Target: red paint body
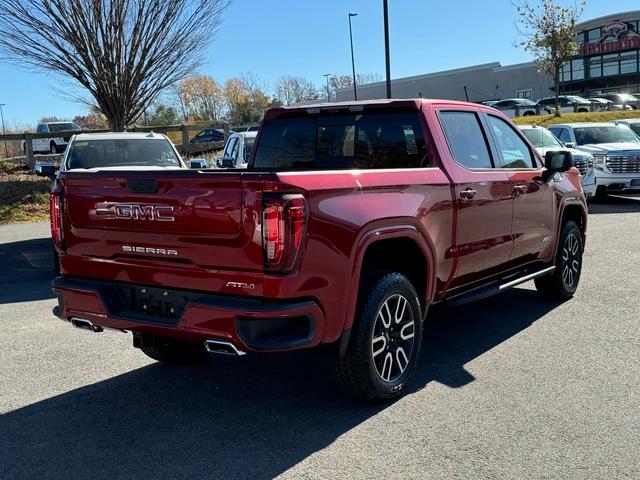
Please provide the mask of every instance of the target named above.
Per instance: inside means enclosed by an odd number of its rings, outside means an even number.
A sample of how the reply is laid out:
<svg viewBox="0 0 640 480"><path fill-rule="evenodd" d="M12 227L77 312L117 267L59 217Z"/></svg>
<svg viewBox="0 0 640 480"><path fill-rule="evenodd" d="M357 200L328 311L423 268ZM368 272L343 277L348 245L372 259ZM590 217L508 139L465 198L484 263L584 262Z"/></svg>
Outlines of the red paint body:
<svg viewBox="0 0 640 480"><path fill-rule="evenodd" d="M62 276L54 282L54 290L63 296L59 317L80 316L102 326L192 340L225 339L246 350L252 350L238 335L234 324L238 317L269 319L309 313L315 320L313 336L303 347L336 341L353 323L362 258L369 245L389 238L406 237L415 242L423 254L427 279L425 291L418 292L428 304L471 289L508 270L536 262L549 262L554 258L561 218L566 207L579 208L586 227L586 204L576 168L545 182L540 181L543 163L535 153L540 168L513 170L471 171L454 161L436 113L439 109L472 110L507 118L493 109L474 104L432 100L377 102L376 108L414 108L421 113L429 157L436 160L438 166L418 169L362 170L271 173L180 170L163 172L62 172L56 182L63 210L64 244L58 248ZM203 305L197 302L187 306L176 326L159 325L108 314L105 301L93 287L78 285L64 279L87 279L224 295L259 299L254 308ZM263 197L274 192L300 194L306 199L307 221L299 255L293 271L281 273L265 271L261 233ZM123 203L164 205L174 207L175 221L127 220L96 213L97 209ZM129 193L127 180L156 180L156 193ZM177 250L176 256L121 251L123 245ZM471 187L478 192L472 200L461 199L460 192ZM267 112L266 120L279 116L283 109ZM514 192L514 185L526 186L525 191Z"/></svg>

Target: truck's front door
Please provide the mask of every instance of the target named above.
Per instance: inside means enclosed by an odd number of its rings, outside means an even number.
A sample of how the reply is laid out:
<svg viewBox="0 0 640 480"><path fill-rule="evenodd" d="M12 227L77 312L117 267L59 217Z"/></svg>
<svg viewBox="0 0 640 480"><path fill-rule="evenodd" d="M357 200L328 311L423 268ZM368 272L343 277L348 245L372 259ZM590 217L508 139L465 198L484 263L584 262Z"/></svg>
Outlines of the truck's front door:
<svg viewBox="0 0 640 480"><path fill-rule="evenodd" d="M437 113L445 135L446 144L441 149L443 162L452 179L457 211L455 242L448 253L456 259L455 274L448 288L460 287L485 278L504 269L510 257L513 245L512 236L512 189L508 174L503 170L495 168L495 161L489 145L489 140L482 126L480 115L473 109L460 106L455 109L442 109Z"/></svg>
<svg viewBox="0 0 640 480"><path fill-rule="evenodd" d="M493 143L498 167L507 173L513 196L513 220L512 224L513 242L513 251L511 255L511 262L514 266L537 260L549 260L555 242L553 236L555 231L556 207L554 191L550 184L542 179L543 167L531 148L524 140L520 132L503 119L491 114L485 114L484 118Z"/></svg>

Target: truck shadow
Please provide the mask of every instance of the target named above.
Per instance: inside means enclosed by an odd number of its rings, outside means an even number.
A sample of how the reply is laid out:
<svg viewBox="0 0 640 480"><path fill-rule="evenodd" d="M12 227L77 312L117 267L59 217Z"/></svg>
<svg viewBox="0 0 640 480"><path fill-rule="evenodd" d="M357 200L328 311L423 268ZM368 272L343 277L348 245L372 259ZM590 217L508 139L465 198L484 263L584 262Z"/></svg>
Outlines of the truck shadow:
<svg viewBox="0 0 640 480"><path fill-rule="evenodd" d="M596 202L591 202L588 209L590 214L605 214L628 213L636 213L640 212L640 196L608 196L603 199Z"/></svg>
<svg viewBox="0 0 640 480"><path fill-rule="evenodd" d="M216 357L204 365L187 370L155 364L18 409L0 417L0 464L3 478L192 478L272 478L333 443L337 438L389 406L374 406L350 400L334 390L322 356L316 352L298 352L281 356L236 358ZM424 345L424 356L418 368L414 390L425 389L433 380L455 388L464 386L475 379L463 369L465 364L522 331L555 307L557 303L540 302L532 290L517 289L478 304L454 308L434 308L430 315Z"/></svg>
<svg viewBox="0 0 640 480"><path fill-rule="evenodd" d="M51 288L51 281L55 276L52 251L52 242L50 238L37 238L28 240L0 244L0 304L47 299L54 298Z"/></svg>

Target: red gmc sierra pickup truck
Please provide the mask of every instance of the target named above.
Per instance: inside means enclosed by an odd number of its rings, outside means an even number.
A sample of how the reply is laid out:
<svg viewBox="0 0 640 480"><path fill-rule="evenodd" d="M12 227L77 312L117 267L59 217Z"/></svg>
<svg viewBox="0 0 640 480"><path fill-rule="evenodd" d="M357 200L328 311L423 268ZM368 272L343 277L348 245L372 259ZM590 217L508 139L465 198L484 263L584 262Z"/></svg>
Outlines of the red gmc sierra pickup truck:
<svg viewBox="0 0 640 480"><path fill-rule="evenodd" d="M326 104L270 109L264 117L247 169L185 169L67 168L59 173L51 196L52 232L61 274L52 282L59 304L53 312L74 326L97 332L106 328L133 332L133 345L158 361L183 363L199 360L208 352L236 355L284 351L328 345L339 384L358 397L373 401L393 399L405 389L419 357L424 323L429 306L439 302L458 304L481 299L532 279L541 296L571 297L580 279L587 213L579 175L568 152L551 152L543 159L503 114L489 107L462 102L418 99Z"/></svg>

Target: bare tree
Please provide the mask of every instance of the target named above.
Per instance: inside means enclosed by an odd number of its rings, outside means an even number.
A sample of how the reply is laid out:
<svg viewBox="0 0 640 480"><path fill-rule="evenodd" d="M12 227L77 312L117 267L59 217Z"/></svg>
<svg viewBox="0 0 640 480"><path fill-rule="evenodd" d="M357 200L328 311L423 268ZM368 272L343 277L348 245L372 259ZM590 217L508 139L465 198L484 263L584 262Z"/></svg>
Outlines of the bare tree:
<svg viewBox="0 0 640 480"><path fill-rule="evenodd" d="M121 131L136 120L163 90L190 74L201 63L205 48L212 39L229 0L0 0L0 51L4 57L22 66L52 72L66 78L71 78L88 91L97 107L105 115L112 131Z"/></svg>
<svg viewBox="0 0 640 480"><path fill-rule="evenodd" d="M341 75L332 75L329 82L334 95L337 90L347 88L351 89L353 85L353 75L343 74ZM356 75L357 85L360 86L377 82L382 80L382 76L377 73L360 73Z"/></svg>
<svg viewBox="0 0 640 480"><path fill-rule="evenodd" d="M275 96L284 104L288 105L308 100L314 100L319 98L319 92L312 82L302 77L286 76L282 76L277 79Z"/></svg>
<svg viewBox="0 0 640 480"><path fill-rule="evenodd" d="M562 67L577 50L577 44L575 40L575 26L586 4L586 0L579 0L568 6L561 6L557 0L543 0L533 3L528 0L524 0L514 3L517 10L517 29L523 39L517 44L533 55L539 72L553 76L555 88L555 116L560 116L559 96L560 90L560 72Z"/></svg>

